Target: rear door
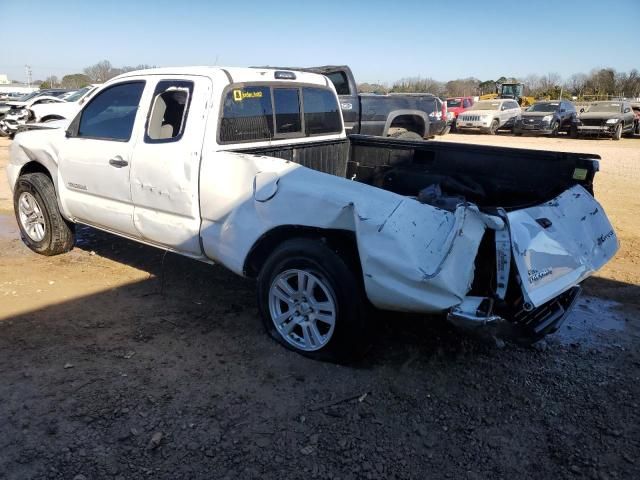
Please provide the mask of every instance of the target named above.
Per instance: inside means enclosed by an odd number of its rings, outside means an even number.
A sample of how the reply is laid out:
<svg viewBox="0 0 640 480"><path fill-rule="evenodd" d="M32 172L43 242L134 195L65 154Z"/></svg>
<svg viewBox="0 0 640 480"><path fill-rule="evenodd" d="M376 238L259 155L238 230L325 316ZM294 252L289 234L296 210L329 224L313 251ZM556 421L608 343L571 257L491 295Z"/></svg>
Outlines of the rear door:
<svg viewBox="0 0 640 480"><path fill-rule="evenodd" d="M196 76L173 75L169 76L158 76L148 88L154 93L142 105L145 121L139 125L139 140L133 149L133 163L131 169L131 192L134 209L134 224L142 239L194 256L201 256L199 236L200 225L199 196L198 186L201 154L206 124L208 107L211 103L212 83L211 78Z"/></svg>
<svg viewBox="0 0 640 480"><path fill-rule="evenodd" d="M536 307L552 299L573 286L601 267L613 257L619 247L618 240L612 226L600 204L581 185L576 185L549 202L541 205L511 212L507 214L511 237L513 254L521 281L521 286L527 302Z"/></svg>

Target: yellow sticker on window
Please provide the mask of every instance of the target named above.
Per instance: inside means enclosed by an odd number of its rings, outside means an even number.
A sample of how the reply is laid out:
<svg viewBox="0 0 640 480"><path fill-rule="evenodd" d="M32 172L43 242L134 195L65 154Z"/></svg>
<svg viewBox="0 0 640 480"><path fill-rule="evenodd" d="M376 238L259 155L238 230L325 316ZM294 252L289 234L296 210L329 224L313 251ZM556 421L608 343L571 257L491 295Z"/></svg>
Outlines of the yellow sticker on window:
<svg viewBox="0 0 640 480"><path fill-rule="evenodd" d="M233 95L234 101L239 102L245 99L262 98L264 92L260 91L244 91L240 89L233 90Z"/></svg>
<svg viewBox="0 0 640 480"><path fill-rule="evenodd" d="M574 169L573 178L575 180L586 180L588 172L587 169L580 168L576 168Z"/></svg>

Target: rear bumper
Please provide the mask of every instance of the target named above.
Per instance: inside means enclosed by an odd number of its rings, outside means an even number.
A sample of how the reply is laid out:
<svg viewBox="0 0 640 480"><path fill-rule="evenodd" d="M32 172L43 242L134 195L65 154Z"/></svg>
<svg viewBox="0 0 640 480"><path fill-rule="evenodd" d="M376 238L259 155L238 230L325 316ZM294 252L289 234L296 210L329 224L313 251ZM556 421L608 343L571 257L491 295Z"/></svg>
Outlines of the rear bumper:
<svg viewBox="0 0 640 480"><path fill-rule="evenodd" d="M574 286L553 299L538 307L528 311L523 308L517 310L509 315L509 320L517 329L517 335L532 341L536 341L541 339L547 335L556 332L564 322L575 304L581 292L581 286Z"/></svg>
<svg viewBox="0 0 640 480"><path fill-rule="evenodd" d="M447 320L460 329L470 330L489 329L495 333L507 336L527 342L536 342L544 337L557 331L564 322L575 305L581 291L581 286L574 286L551 300L536 308L525 310L523 301L513 308L496 308L492 313L480 308L481 302L475 301L478 307L475 311L465 308L465 304L451 309L447 315ZM473 297L468 297L467 304L473 304Z"/></svg>

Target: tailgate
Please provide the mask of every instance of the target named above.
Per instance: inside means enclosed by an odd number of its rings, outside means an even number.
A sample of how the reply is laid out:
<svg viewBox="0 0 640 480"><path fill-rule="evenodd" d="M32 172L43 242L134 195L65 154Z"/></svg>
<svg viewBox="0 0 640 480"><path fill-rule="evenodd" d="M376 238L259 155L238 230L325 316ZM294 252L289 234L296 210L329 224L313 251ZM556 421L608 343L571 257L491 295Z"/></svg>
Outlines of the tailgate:
<svg viewBox="0 0 640 480"><path fill-rule="evenodd" d="M523 293L528 303L537 307L557 296L578 283L600 268L613 257L619 246L618 240L612 226L600 204L580 185L576 185L549 202L541 205L507 213L509 223L514 259L520 276Z"/></svg>

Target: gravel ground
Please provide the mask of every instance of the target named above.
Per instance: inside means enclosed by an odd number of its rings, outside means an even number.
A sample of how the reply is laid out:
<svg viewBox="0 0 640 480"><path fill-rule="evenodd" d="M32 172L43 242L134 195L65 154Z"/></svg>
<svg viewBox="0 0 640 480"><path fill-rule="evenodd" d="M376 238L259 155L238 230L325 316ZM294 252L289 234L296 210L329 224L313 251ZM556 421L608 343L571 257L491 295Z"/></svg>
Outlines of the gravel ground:
<svg viewBox="0 0 640 480"><path fill-rule="evenodd" d="M10 207L8 189L0 182L0 464L0 478L108 479L281 478L356 479L362 478L545 479L640 479L640 266L637 255L640 230L636 220L640 205L640 138L618 142L449 135L446 140L601 153L603 160L596 191L624 243L618 257L599 274L585 283L587 293L563 330L532 349L456 332L439 318L387 315L377 321L380 334L369 354L357 364L347 367L311 361L282 349L264 334L257 314L254 284L217 267L211 267L82 227L77 248L66 255L49 258L34 255L19 241L14 219L5 213ZM0 140L0 169L6 162L8 141Z"/></svg>

